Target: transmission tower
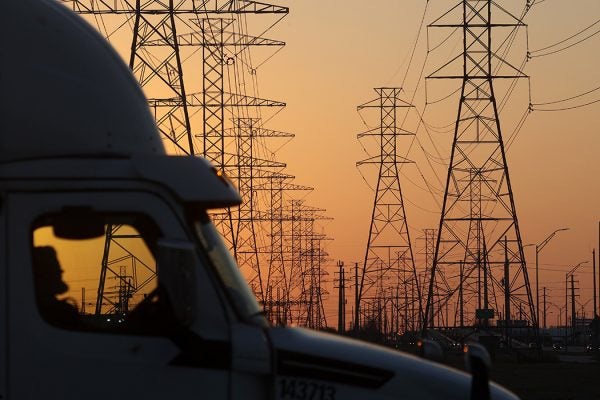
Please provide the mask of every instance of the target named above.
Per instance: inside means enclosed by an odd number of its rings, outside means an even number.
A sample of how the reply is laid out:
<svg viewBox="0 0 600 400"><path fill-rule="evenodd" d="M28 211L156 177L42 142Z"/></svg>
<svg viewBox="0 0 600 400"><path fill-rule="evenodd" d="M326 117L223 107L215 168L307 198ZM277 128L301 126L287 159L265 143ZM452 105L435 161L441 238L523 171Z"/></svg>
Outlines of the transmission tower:
<svg viewBox="0 0 600 400"><path fill-rule="evenodd" d="M266 191L269 195L269 210L258 217L262 221L269 223L269 230L270 244L267 250L267 266L265 288L265 303L263 304L266 316L275 325L286 325L289 320L289 308L286 303L286 295L289 291L291 283L290 269L291 261L285 257L286 248L284 222L293 220L291 216L284 208L284 193L301 192L310 192L314 188L291 183L295 176L282 173L273 173L267 175L255 189L257 191Z"/></svg>
<svg viewBox="0 0 600 400"><path fill-rule="evenodd" d="M379 110L380 126L358 135L359 139L369 136L378 137L379 155L358 162L357 166L374 164L379 167L368 240L358 293L359 299L357 303L364 311L364 316L367 310L381 310L381 300L386 298L387 285L383 283L404 270L406 264L411 271L411 277L417 286L417 292L419 293L418 283L399 176L398 164L410 162L398 155L398 137L414 135L398 126L400 119L399 110L405 111L413 106L400 99L401 88L375 88L379 97L358 107L358 111L373 107Z"/></svg>
<svg viewBox="0 0 600 400"><path fill-rule="evenodd" d="M437 233L435 229L427 228L423 230L423 235L417 238L418 242L421 239L424 243L423 247L419 247L419 254L424 260L424 268L419 273L419 286L422 288L428 288L427 284L431 275L431 269L433 264L433 260L435 252L436 238ZM415 300L420 303L420 310L424 309L426 299L420 298ZM421 317L412 312L411 316L414 318L420 319ZM430 325L433 325L432 314L430 312ZM413 325L416 330L416 324Z"/></svg>
<svg viewBox="0 0 600 400"><path fill-rule="evenodd" d="M202 18L196 21L201 34L199 42L194 36L187 43L192 46L201 46L203 50L203 86L201 103L203 114L203 128L202 132L203 148L203 156L211 161L219 168L223 169L228 164L232 163L225 158L225 110L227 106L232 108L258 106L283 107L284 103L260 99L240 94L225 92L225 67L233 66L236 62L236 56L241 50L250 46L285 46L284 42L246 35L234 31L232 27L234 19L216 18ZM232 48L233 52L227 53L225 48ZM283 12L283 10L274 8L273 12Z"/></svg>
<svg viewBox="0 0 600 400"><path fill-rule="evenodd" d="M279 176L284 176L277 171L284 169L286 164L259 158L256 154L257 140L263 138L292 138L293 134L261 128L259 118L235 118L234 123L234 133L238 152L236 169L231 169L230 176L236 180L238 189L243 200L239 207L231 213L235 222L234 241L235 245L233 249L235 258L260 302L266 305L270 289L270 267L262 268L267 271L261 271L261 262L257 240L259 223L272 220L270 214L257 211L257 193L266 189L265 184ZM271 211L277 210L271 207Z"/></svg>
<svg viewBox="0 0 600 400"><path fill-rule="evenodd" d="M104 245L95 310L95 315L122 315L127 314L130 302L135 304L141 301L145 295L156 285L156 268L148 253L143 251L142 238L133 228L126 226L109 224L106 228ZM109 281L115 282L112 286Z"/></svg>
<svg viewBox="0 0 600 400"><path fill-rule="evenodd" d="M505 325L516 324L514 316L510 316L510 309L525 310L519 324L525 323L537 333L537 324L505 152L493 82L498 79L512 79L526 77L523 73L507 62L493 45L493 29L500 28L516 29L524 25L522 21L491 0L464 0L428 26L460 29L463 34L462 54L453 60L462 60L462 73L451 73L452 60L427 78L462 79L462 87L447 178L423 323L423 335L432 326L450 327L463 324L485 326L506 308L504 315ZM504 292L510 297L511 308L504 305ZM508 280L505 275L504 265L508 267Z"/></svg>
<svg viewBox="0 0 600 400"><path fill-rule="evenodd" d="M201 153L194 145L194 136L190 110L192 106L201 107L205 104L209 114L222 115L222 108L217 112L215 108L226 104L222 82L223 63L235 60L223 56L222 48L226 45L284 45L280 42L223 33L232 19L214 20L208 19L201 26L205 30L193 29L193 21L201 21L206 15L273 14L288 14L289 8L246 0L197 1L187 0L170 0L162 2L136 0L136 2L91 0L60 0L79 14L94 16L97 28L109 38L113 32L105 32L103 16L122 16L125 20L124 26L131 26L132 34L129 65L149 99L150 106L154 111L157 125L165 140L176 152L193 155ZM205 67L203 71L205 78L203 96L199 102L197 97L190 95L186 89L181 51L182 46L198 46L204 44ZM214 153L211 144L204 143L208 150L207 156L212 162ZM223 162L216 162L221 167ZM227 43L224 38L231 39Z"/></svg>
<svg viewBox="0 0 600 400"><path fill-rule="evenodd" d="M223 15L264 14L287 15L289 8L246 0L224 0L202 1L184 0L159 2L138 0L134 2L108 2L100 0L61 0L79 14L94 16L98 30L105 31L103 16L123 16L130 24L132 31L132 41L129 65L146 93L151 107L154 111L157 124L166 142L172 144L177 152L190 155L202 154L223 171L226 165L224 135L224 112L227 107L285 106L284 103L255 98L244 94L226 92L224 84L224 68L235 64L237 54L249 46L284 46L285 42L250 36L244 33L234 32L231 28L234 18L211 18L210 15ZM184 78L184 70L181 49L202 47L202 94L189 93ZM199 131L191 122L190 117L202 110L202 133L203 149L197 149L193 142ZM103 32L109 40L112 32ZM227 52L228 47L235 50ZM129 26L125 23L118 26Z"/></svg>
<svg viewBox="0 0 600 400"><path fill-rule="evenodd" d="M244 121L249 119L249 108L270 107L284 107L285 103L257 98L225 88L225 77L238 83L240 74L249 69L251 74L257 73L241 55L251 46L285 46L284 42L251 36L243 32L236 32L233 17L249 14L287 15L289 8L246 0L195 1L184 0L160 2L146 1L124 2L108 2L96 0L62 0L80 14L93 16L98 27L109 40L113 32L106 29L103 16L121 16L126 20L117 27L130 27L132 34L129 65L145 91L163 137L171 150L190 155L200 154L212 161L218 169L237 178L243 202L238 212L227 211L212 216L241 266L253 272L248 274L249 282L255 287L257 296L263 301L263 294L253 218L256 206L252 188L255 183L256 152L253 145L260 123L253 121L250 128ZM198 48L202 49L202 89L200 93L191 93L184 77L184 60L190 59ZM231 113L234 126L228 130L225 125L225 110ZM193 116L202 116L201 128L194 126ZM182 53L182 49L190 49L191 54L186 58ZM234 149L227 152L226 138ZM201 146L195 145L196 138L201 138ZM235 89L246 90L239 83ZM284 164L278 163L277 168L283 168ZM228 18L215 18L222 15Z"/></svg>
<svg viewBox="0 0 600 400"><path fill-rule="evenodd" d="M257 242L257 227L255 223L255 212L257 207L254 188L258 183L259 173L258 168L282 168L286 166L280 163L268 165L257 159L256 140L270 135L263 133L260 118L250 118L247 109L251 107L284 107L285 103L261 99L234 92L230 93L225 91L225 67L229 72L229 79L238 82L240 70L237 64L243 61L238 55L250 46L284 46L284 42L250 36L242 32L236 32L233 27L234 20L222 18L201 18L196 21L201 33L201 44L203 51L203 85L202 96L203 126L203 156L211 160L216 167L225 173L236 178L243 204L235 211L229 210L219 213L213 213L212 217L223 236L227 240L236 259L258 299L264 304L266 300L266 289L261 271ZM229 136L225 124L225 109L230 108L233 115L233 143L235 150L227 156L225 139ZM264 9L261 13L288 13L286 8L274 8L270 10ZM225 48L232 48L234 52L226 53ZM197 45L192 38L190 45Z"/></svg>
<svg viewBox="0 0 600 400"><path fill-rule="evenodd" d="M325 210L305 205L303 200L291 200L288 212L291 228L285 238L287 243L286 248L287 252L285 260L289 261L288 275L289 283L285 299L287 310L285 314L287 318L286 323L292 322L297 325L317 329L323 328L327 326L324 309L324 298L328 293L323 287L323 278L328 274L323 264L327 261L327 255L322 246L322 242L329 239L323 234L315 231L315 221L331 219L320 214Z"/></svg>
<svg viewBox="0 0 600 400"><path fill-rule="evenodd" d="M246 0L168 0L164 2L144 1L61 0L78 13L92 17L99 30L110 40L115 33L130 30L132 47L129 51L129 64L144 89L168 150L179 154L202 155L237 183L243 201L239 208L210 214L237 260L244 275L265 308L276 299L287 306L279 307L283 325L291 321L289 304L297 300L284 301L292 282L293 262L285 259L292 245L284 238L291 236L290 212L282 212L283 194L289 190L308 190L289 182L289 176L283 180L271 180L275 176L282 176L285 164L263 157L259 151L267 149L262 139L276 137L292 137L292 135L266 129L262 125L261 109L282 107L286 104L249 95L254 87L256 96L256 70L248 54L249 48L259 46L274 48L285 46L285 42L247 35L246 15L262 15L284 17L289 11L287 7ZM264 205L268 211L261 211L257 192L264 193L271 182L272 197ZM271 238L270 246L260 246L260 233ZM107 24L104 16L119 17L118 23ZM193 64L198 54L200 63L197 67ZM200 89L191 89L196 82L201 84ZM195 79L194 74L202 75L200 80ZM270 227L264 230L264 223L269 223Z"/></svg>

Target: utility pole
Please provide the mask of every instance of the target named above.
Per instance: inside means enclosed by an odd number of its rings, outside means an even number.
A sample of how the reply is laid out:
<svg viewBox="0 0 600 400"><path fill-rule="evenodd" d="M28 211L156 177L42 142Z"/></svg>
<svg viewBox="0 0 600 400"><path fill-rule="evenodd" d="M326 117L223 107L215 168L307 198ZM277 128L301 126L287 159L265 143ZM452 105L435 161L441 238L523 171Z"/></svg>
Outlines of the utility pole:
<svg viewBox="0 0 600 400"><path fill-rule="evenodd" d="M571 308L572 314L571 318L572 322L572 335L574 340L575 330L576 313L575 304L575 300L574 275L575 271L582 265L587 263L590 261L582 261L573 267L570 271L566 273L565 278L565 344L568 334L568 284L569 276L571 276L571 303L572 301Z"/></svg>
<svg viewBox="0 0 600 400"><path fill-rule="evenodd" d="M358 331L360 324L359 318L360 316L360 303L358 293L358 262L355 262L354 272L355 282L354 286L355 292L354 301L355 299L354 312L354 336L357 337L358 335Z"/></svg>
<svg viewBox="0 0 600 400"><path fill-rule="evenodd" d="M81 296L81 310L80 312L83 316L86 312L86 310L85 307L86 305L85 300L86 302L85 295L85 287L82 287L81 290L82 291Z"/></svg>
<svg viewBox="0 0 600 400"><path fill-rule="evenodd" d="M463 261L460 261L460 269L459 273L460 273L459 295L459 324L460 328L464 328L464 303L463 290L464 270L464 266Z"/></svg>
<svg viewBox="0 0 600 400"><path fill-rule="evenodd" d="M594 320L598 316L597 312L597 308L596 287L596 262L595 249L592 249L593 270L593 316Z"/></svg>
<svg viewBox="0 0 600 400"><path fill-rule="evenodd" d="M510 264L508 254L508 246L507 239L505 236L504 241L504 251L505 255L504 272L503 284L504 288L504 302L505 326L506 332L507 342L509 349L511 346L511 313L510 290L509 282L510 276L509 270Z"/></svg>
<svg viewBox="0 0 600 400"><path fill-rule="evenodd" d="M337 285L338 291L338 333L343 335L345 331L345 284L344 269L344 265L343 261L338 261L338 287Z"/></svg>
<svg viewBox="0 0 600 400"><path fill-rule="evenodd" d="M565 342L565 346L567 346L568 332L568 272L565 278L565 328L564 332Z"/></svg>
<svg viewBox="0 0 600 400"><path fill-rule="evenodd" d="M425 238L425 278L422 284L425 286L427 282L427 273L430 273L433 265L433 260L435 251L436 231L437 230L429 228L423 230ZM430 326L434 326L434 317L436 313L433 307L430 314ZM423 309L423 303L424 299L419 298L420 311ZM416 326L412 329L416 330ZM435 292L434 297L435 299ZM434 284L435 287L435 281Z"/></svg>
<svg viewBox="0 0 600 400"><path fill-rule="evenodd" d="M569 230L569 228L561 228L555 230L549 235L540 243L535 245L535 272L536 286L535 290L536 294L536 313L538 322L540 318L539 308L539 254L550 241L558 232L563 231Z"/></svg>
<svg viewBox="0 0 600 400"><path fill-rule="evenodd" d="M575 274L571 274L571 301L572 323L572 329L571 340L573 344L575 344L575 340L576 320L576 313L575 296L574 275Z"/></svg>
<svg viewBox="0 0 600 400"><path fill-rule="evenodd" d="M592 344L596 350L598 343L599 323L597 311L596 285L596 260L595 249L592 249L593 273L593 305L592 328L593 326L592 333Z"/></svg>
<svg viewBox="0 0 600 400"><path fill-rule="evenodd" d="M404 284L404 328L405 332L409 330L409 298L409 291L407 283L408 283L405 279ZM411 325L411 329L410 330L414 330L414 326ZM411 322L412 324L412 319Z"/></svg>
<svg viewBox="0 0 600 400"><path fill-rule="evenodd" d="M543 287L543 328L546 329L546 292L547 288L545 287Z"/></svg>

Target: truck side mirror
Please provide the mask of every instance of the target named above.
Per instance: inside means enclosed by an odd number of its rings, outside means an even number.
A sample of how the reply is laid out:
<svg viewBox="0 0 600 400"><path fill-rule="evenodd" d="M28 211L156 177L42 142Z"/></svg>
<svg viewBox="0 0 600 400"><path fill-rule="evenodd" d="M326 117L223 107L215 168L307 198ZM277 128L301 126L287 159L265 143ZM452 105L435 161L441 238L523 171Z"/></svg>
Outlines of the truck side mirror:
<svg viewBox="0 0 600 400"><path fill-rule="evenodd" d="M467 371L471 373L472 377L471 394L471 400L491 400L489 380L491 365L491 358L485 347L477 343L471 343L464 346L465 359Z"/></svg>
<svg viewBox="0 0 600 400"><path fill-rule="evenodd" d="M164 287L166 291L176 317L184 326L190 326L193 322L196 316L196 275L195 270L198 264L195 248L191 242L176 240L163 240L158 240L158 259L157 266L159 282Z"/></svg>
<svg viewBox="0 0 600 400"><path fill-rule="evenodd" d="M62 209L60 214L56 214L53 218L53 230L55 236L62 239L77 240L91 239L100 237L105 235L105 221L101 216L90 208L84 207L68 207Z"/></svg>

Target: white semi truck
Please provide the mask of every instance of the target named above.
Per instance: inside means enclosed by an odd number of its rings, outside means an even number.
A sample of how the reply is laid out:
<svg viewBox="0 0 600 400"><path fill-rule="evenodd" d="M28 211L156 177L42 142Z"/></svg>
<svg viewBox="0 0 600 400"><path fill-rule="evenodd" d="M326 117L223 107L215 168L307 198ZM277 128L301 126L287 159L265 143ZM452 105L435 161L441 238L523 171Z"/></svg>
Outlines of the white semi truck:
<svg viewBox="0 0 600 400"><path fill-rule="evenodd" d="M233 186L202 158L167 155L144 96L130 71L103 38L80 18L53 0L3 0L1 13L0 92L0 399L270 399L293 400L405 399L517 399L508 391L488 381L475 353L473 375L386 348L306 329L270 327L206 211L238 205L240 198ZM96 304L87 303L84 288L97 285ZM131 277L131 262L138 267Z"/></svg>

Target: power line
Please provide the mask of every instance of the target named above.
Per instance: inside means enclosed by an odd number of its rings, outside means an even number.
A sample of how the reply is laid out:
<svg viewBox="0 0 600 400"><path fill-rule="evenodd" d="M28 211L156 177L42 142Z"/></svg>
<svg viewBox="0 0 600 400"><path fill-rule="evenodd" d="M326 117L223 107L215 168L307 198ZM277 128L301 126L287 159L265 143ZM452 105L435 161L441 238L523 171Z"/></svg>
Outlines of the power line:
<svg viewBox="0 0 600 400"><path fill-rule="evenodd" d="M531 105L533 106L548 105L555 104L578 98L594 92L598 90L600 90L600 86L597 87L588 91L568 98L557 100L547 102L539 103L535 103Z"/></svg>
<svg viewBox="0 0 600 400"><path fill-rule="evenodd" d="M406 81L410 67L412 63L414 56L421 34L424 24L426 14L429 3L429 0L427 0L425 5L417 34L413 47L405 75L402 81L401 87L403 87ZM413 98L414 100L414 96L413 94Z"/></svg>
<svg viewBox="0 0 600 400"><path fill-rule="evenodd" d="M547 47L533 51L532 51L527 55L531 58L534 58L546 56L558 53L573 47L595 36L600 33L600 29L577 41L571 44L561 48L551 51L546 52L541 54L533 54L544 50L550 48L557 46L579 35L600 22L600 19L593 24L581 31L575 34L568 38Z"/></svg>
<svg viewBox="0 0 600 400"><path fill-rule="evenodd" d="M534 53L549 49L565 42L579 35L588 30L592 27L600 23L600 19L599 19L587 27L568 37L560 41L542 48L536 50L532 50L531 53Z"/></svg>
<svg viewBox="0 0 600 400"><path fill-rule="evenodd" d="M523 115L517 124L513 133L509 136L506 147L506 151L508 151L511 147L514 142L515 142L516 138L524 125L526 120L530 113L530 109L526 109Z"/></svg>
<svg viewBox="0 0 600 400"><path fill-rule="evenodd" d="M441 98L435 100L429 101L426 98L426 104L435 104L443 101L451 97L457 93L461 90L461 87L458 87L457 89L445 96ZM450 124L453 125L454 125L454 123Z"/></svg>
<svg viewBox="0 0 600 400"><path fill-rule="evenodd" d="M541 109L535 108L532 110L537 111L549 112L560 111L564 111L576 109L584 107L600 102L600 99L596 99L598 100L591 101L587 103L569 107L558 108L550 109Z"/></svg>

